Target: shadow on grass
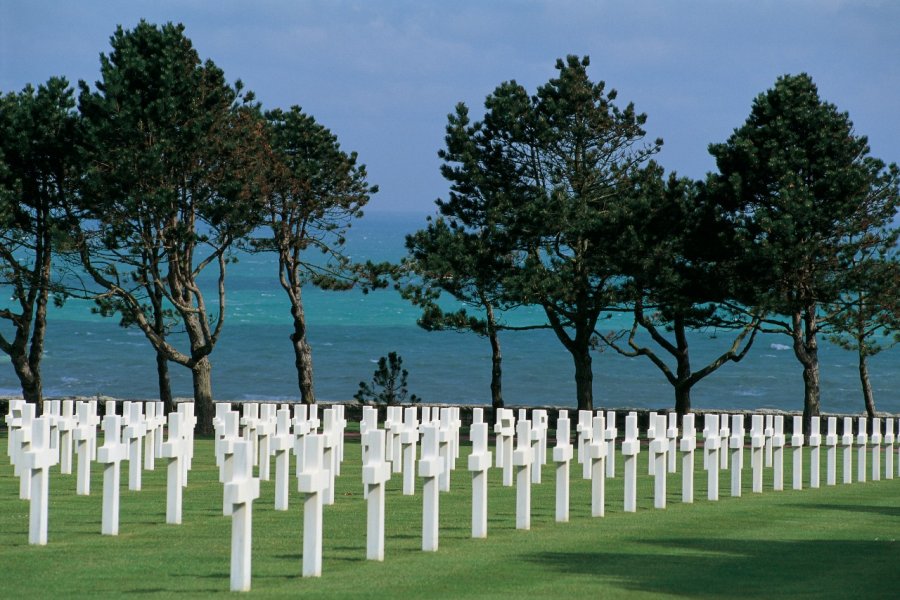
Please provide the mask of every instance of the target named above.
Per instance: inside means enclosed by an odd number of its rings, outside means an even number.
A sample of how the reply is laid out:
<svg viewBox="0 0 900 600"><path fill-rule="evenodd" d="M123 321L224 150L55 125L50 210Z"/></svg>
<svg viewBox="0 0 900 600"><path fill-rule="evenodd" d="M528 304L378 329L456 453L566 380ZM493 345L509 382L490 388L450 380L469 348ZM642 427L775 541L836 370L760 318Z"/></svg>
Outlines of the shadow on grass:
<svg viewBox="0 0 900 600"><path fill-rule="evenodd" d="M874 514L892 517L900 517L900 507L888 506L866 505L842 504L799 504L793 506L804 508L826 510L843 511Z"/></svg>
<svg viewBox="0 0 900 600"><path fill-rule="evenodd" d="M593 576L604 582L626 590L712 598L763 598L800 596L846 598L861 594L866 598L896 597L896 565L900 558L900 543L881 541L755 541L692 539L648 540L638 543L645 547L629 554L611 550L582 553L548 552L527 556L527 560L568 575Z"/></svg>

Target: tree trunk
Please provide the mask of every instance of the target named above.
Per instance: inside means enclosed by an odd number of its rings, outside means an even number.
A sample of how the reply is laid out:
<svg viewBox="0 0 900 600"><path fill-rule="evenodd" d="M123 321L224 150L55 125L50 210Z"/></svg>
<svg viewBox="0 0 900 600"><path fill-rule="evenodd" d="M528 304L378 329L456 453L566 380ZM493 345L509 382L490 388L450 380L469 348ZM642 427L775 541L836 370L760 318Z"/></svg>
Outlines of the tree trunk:
<svg viewBox="0 0 900 600"><path fill-rule="evenodd" d="M211 364L208 357L203 357L192 369L192 376L195 414L197 421L196 433L203 435L210 435L214 432L212 423L214 415L213 399L211 385Z"/></svg>
<svg viewBox="0 0 900 600"><path fill-rule="evenodd" d="M873 392L870 381L867 364L867 357L865 352L860 350L858 355L859 357L859 372L865 405L867 415L870 419L876 417L876 413Z"/></svg>
<svg viewBox="0 0 900 600"><path fill-rule="evenodd" d="M678 314L674 320L674 325L677 348L676 359L676 378L677 382L675 386L675 409L679 423L684 415L691 411L690 391L693 384L690 380L692 376L688 343L686 333L685 320L682 314Z"/></svg>
<svg viewBox="0 0 900 600"><path fill-rule="evenodd" d="M817 339L816 307L814 304L805 308L803 312L798 312L792 315L792 332L794 353L803 367L804 395L803 426L805 435L808 436L811 428L811 417L820 415L820 378Z"/></svg>
<svg viewBox="0 0 900 600"><path fill-rule="evenodd" d="M163 402L165 414L168 414L176 409L173 397L172 398L170 379L168 366L168 360L163 353L157 351L156 355L159 393L159 400Z"/></svg>
<svg viewBox="0 0 900 600"><path fill-rule="evenodd" d="M593 410L592 387L592 360L589 347L586 344L584 348L574 347L570 350L574 361L577 404L579 410Z"/></svg>
<svg viewBox="0 0 900 600"><path fill-rule="evenodd" d="M22 388L23 397L26 402L40 406L42 399L42 385L40 376L35 374L28 362L24 356L11 356L11 361Z"/></svg>
<svg viewBox="0 0 900 600"><path fill-rule="evenodd" d="M691 385L688 383L675 385L675 410L680 424L682 417L691 412Z"/></svg>
<svg viewBox="0 0 900 600"><path fill-rule="evenodd" d="M485 302L487 313L488 335L491 347L492 355L492 366L490 387L491 391L492 407L496 409L504 406L502 395L502 355L498 333L495 324L493 308L490 303Z"/></svg>
<svg viewBox="0 0 900 600"><path fill-rule="evenodd" d="M297 372L299 388L302 402L308 405L316 403L313 385L313 370L311 346L308 342L305 314L299 293L296 302L292 302L291 312L294 320L294 331L290 336L295 354L295 365Z"/></svg>

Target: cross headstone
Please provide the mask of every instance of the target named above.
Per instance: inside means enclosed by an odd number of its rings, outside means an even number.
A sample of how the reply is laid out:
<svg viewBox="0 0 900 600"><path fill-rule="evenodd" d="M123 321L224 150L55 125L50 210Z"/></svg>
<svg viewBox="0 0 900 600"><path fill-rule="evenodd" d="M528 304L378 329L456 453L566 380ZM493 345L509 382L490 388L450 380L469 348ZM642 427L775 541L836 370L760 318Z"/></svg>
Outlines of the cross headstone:
<svg viewBox="0 0 900 600"><path fill-rule="evenodd" d="M773 466L773 489L777 491L782 491L784 486L783 480L785 435L784 434L784 417L781 415L775 415L773 421L773 433L771 437L773 452L772 464Z"/></svg>
<svg viewBox="0 0 900 600"><path fill-rule="evenodd" d="M128 488L133 491L137 491L141 490L142 455L143 439L146 433L146 426L143 415L141 403L135 402L130 405L130 419L128 424L124 429L124 437L129 441L129 458L128 462L129 482Z"/></svg>
<svg viewBox="0 0 900 600"><path fill-rule="evenodd" d="M513 446L513 439L515 432L515 416L512 410L503 408L497 409L497 422L494 427L496 436L496 458L495 466L502 469L502 485L510 488L513 484L513 466L512 462Z"/></svg>
<svg viewBox="0 0 900 600"><path fill-rule="evenodd" d="M827 433L825 439L825 444L827 449L826 456L826 484L830 486L836 485L837 459L837 446L838 442L837 429L837 419L834 417L829 417L827 421ZM812 485L811 483L811 487L818 487Z"/></svg>
<svg viewBox="0 0 900 600"><path fill-rule="evenodd" d="M145 414L146 434L144 438L144 469L150 471L155 470L155 455L156 439L159 433L159 422L156 417L157 403L153 401L145 403Z"/></svg>
<svg viewBox="0 0 900 600"><path fill-rule="evenodd" d="M403 468L403 487L402 491L403 495L413 495L415 491L416 459L419 436L419 426L416 407L409 407L405 409L404 427L400 434L400 442L403 454L402 464Z"/></svg>
<svg viewBox="0 0 900 600"><path fill-rule="evenodd" d="M385 450L386 456L391 465L391 469L393 473L402 473L402 445L400 441L400 435L403 429L403 406L389 406L387 409L387 418L385 422Z"/></svg>
<svg viewBox="0 0 900 600"><path fill-rule="evenodd" d="M586 448L587 456L590 462L591 468L591 514L595 517L603 517L605 513L605 481L606 477L605 468L606 453L608 447L605 437L605 421L602 411L598 411L592 422L593 427L592 440Z"/></svg>
<svg viewBox="0 0 900 600"><path fill-rule="evenodd" d="M733 415L731 430L732 434L729 441L729 445L731 452L731 496L736 497L741 497L742 485L743 453L745 431L744 426L744 419L743 415Z"/></svg>
<svg viewBox="0 0 900 600"><path fill-rule="evenodd" d="M878 481L881 477L881 446L882 442L881 425L881 418L877 417L873 418L871 439L872 449L872 481Z"/></svg>
<svg viewBox="0 0 900 600"><path fill-rule="evenodd" d="M488 488L487 473L492 461L491 453L488 448L488 425L480 421L472 424L470 431L470 440L472 444L472 451L468 458L468 469L472 474L472 538L487 538L487 516Z"/></svg>
<svg viewBox="0 0 900 600"><path fill-rule="evenodd" d="M362 415L359 426L361 439L364 439L368 432L378 428L378 409L373 406L364 406L362 409ZM361 443L360 445L362 465L367 462L368 445ZM363 496L367 499L368 487L363 483Z"/></svg>
<svg viewBox="0 0 900 600"><path fill-rule="evenodd" d="M230 411L230 405L226 403L218 402L215 405L215 415L212 422L214 431L214 450L216 465L221 469L223 458L221 446L223 435L225 414ZM149 421L149 412L148 419Z"/></svg>
<svg viewBox="0 0 900 600"><path fill-rule="evenodd" d="M182 461L182 474L181 483L182 487L187 487L188 483L188 476L192 466L192 461L194 449L194 434L197 420L194 413L194 402L183 402L178 405L178 411L182 416L182 435L185 439L186 454Z"/></svg>
<svg viewBox="0 0 900 600"><path fill-rule="evenodd" d="M257 466L259 449L258 444L257 428L260 421L259 414L259 404L254 402L244 402L242 405L242 417L240 423L243 427L242 432L242 438L251 442L252 449L251 454L253 466Z"/></svg>
<svg viewBox="0 0 900 600"><path fill-rule="evenodd" d="M638 436L637 415L634 411L626 415L625 432L625 436L621 445L621 450L624 460L624 512L636 512L636 495L637 457L640 452L640 444Z"/></svg>
<svg viewBox="0 0 900 600"><path fill-rule="evenodd" d="M810 432L809 436L810 454L810 488L818 488L820 485L820 459L822 439L821 430L820 417L812 417L810 421Z"/></svg>
<svg viewBox="0 0 900 600"><path fill-rule="evenodd" d="M656 429L658 412L650 411L648 419L648 427L646 435L648 442L648 447L657 437L657 433ZM648 453L648 475L655 476L656 471L655 466L655 461L656 457L652 451ZM663 439L665 436L665 427L661 433Z"/></svg>
<svg viewBox="0 0 900 600"><path fill-rule="evenodd" d="M582 479L590 479L590 462L587 456L586 447L590 444L593 431L592 419L593 415L592 411L586 410L578 410L578 423L576 427L576 433L578 437L577 455L578 461L582 466Z"/></svg>
<svg viewBox="0 0 900 600"><path fill-rule="evenodd" d="M272 453L271 442L271 438L275 434L276 424L275 417L276 405L269 403L264 403L260 405L259 414L259 420L257 424L256 431L258 443L258 472L260 481L269 481L271 477L271 457Z"/></svg>
<svg viewBox="0 0 900 600"><path fill-rule="evenodd" d="M275 456L275 510L284 511L288 510L289 500L290 465L290 452L293 446L294 438L291 428L291 414L289 409L285 407L278 410L276 414L276 428L271 443L272 450Z"/></svg>
<svg viewBox="0 0 900 600"><path fill-rule="evenodd" d="M24 453L30 451L33 443L33 430L35 418L36 406L32 403L25 403L22 407L21 418L19 424L19 431L17 438L19 447L17 451L18 460L17 464L18 472L20 479L20 499L25 500L31 500L31 489L30 472L22 467L22 457Z"/></svg>
<svg viewBox="0 0 900 600"><path fill-rule="evenodd" d="M763 415L752 415L751 422L751 433L750 437L751 447L752 491L760 494L763 490L763 482L764 454L766 447L767 439L765 435L765 421Z"/></svg>
<svg viewBox="0 0 900 600"><path fill-rule="evenodd" d="M843 420L843 430L841 438L841 443L843 450L843 484L851 484L853 480L853 469L852 465L853 461L853 444L852 421L852 417L845 417Z"/></svg>
<svg viewBox="0 0 900 600"><path fill-rule="evenodd" d="M98 462L104 465L103 484L103 495L101 533L105 535L118 535L119 517L120 482L120 472L121 462L127 459L128 447L121 440L121 418L114 413L105 415L103 420L104 444L98 450Z"/></svg>
<svg viewBox="0 0 900 600"><path fill-rule="evenodd" d="M668 451L667 455L668 465L668 473L676 473L678 441L677 413L671 412L667 414L668 426L666 430L666 435L668 442Z"/></svg>
<svg viewBox="0 0 900 600"><path fill-rule="evenodd" d="M553 460L556 464L556 522L569 522L569 502L570 498L569 485L570 481L569 466L573 456L573 450L570 439L570 422L567 411L559 411L556 427L556 445L553 450Z"/></svg>
<svg viewBox="0 0 900 600"><path fill-rule="evenodd" d="M694 452L696 448L696 434L694 421L695 417L691 412L683 416L682 425L682 437L680 441L680 448L682 455L682 502L687 503L693 503L694 473Z"/></svg>
<svg viewBox="0 0 900 600"><path fill-rule="evenodd" d="M28 479L30 487L29 536L29 544L36 545L46 545L48 540L49 486L49 473L50 467L58 463L58 452L51 447L51 418L44 416L34 420L32 424L30 446L21 456L23 474Z"/></svg>
<svg viewBox="0 0 900 600"><path fill-rule="evenodd" d="M792 489L797 490L801 490L803 486L803 451L804 439L802 425L802 416L794 416L793 420L791 442L793 460L792 463Z"/></svg>
<svg viewBox="0 0 900 600"><path fill-rule="evenodd" d="M72 474L73 450L73 440L72 433L77 425L77 419L74 413L74 401L70 400L64 400L61 404L61 414L57 421L60 439L60 459L59 464L61 474Z"/></svg>
<svg viewBox="0 0 900 600"><path fill-rule="evenodd" d="M311 433L316 433L312 430L308 415L309 417L308 405L302 404L294 404L293 431L293 449L295 457L296 471L297 477L300 474L303 463L303 454L305 446L305 437Z"/></svg>
<svg viewBox="0 0 900 600"><path fill-rule="evenodd" d="M61 404L59 400L44 400L43 407L44 412L42 416L49 417L50 427L50 446L57 455L57 465L60 449L60 439L59 420L61 416Z"/></svg>
<svg viewBox="0 0 900 600"><path fill-rule="evenodd" d="M439 455L444 462L444 466L439 479L439 489L443 492L450 492L451 473L454 462L452 445L453 439L452 422L450 410L447 408L442 408L440 412L440 424L438 432L439 438Z"/></svg>
<svg viewBox="0 0 900 600"><path fill-rule="evenodd" d="M721 414L719 418L720 430L720 450L719 454L720 462L720 469L727 470L729 466L731 430L731 416L727 414Z"/></svg>
<svg viewBox="0 0 900 600"><path fill-rule="evenodd" d="M857 418L858 432L856 440L858 449L857 455L858 455L857 482L865 482L867 477L868 432L868 425L866 416Z"/></svg>
<svg viewBox="0 0 900 600"><path fill-rule="evenodd" d="M8 412L5 417L5 421L7 428L7 455L10 461L13 466L17 466L19 444L17 439L19 431L21 427L21 411L25 403L24 399L11 399L8 403ZM18 469L15 473L18 474Z"/></svg>
<svg viewBox="0 0 900 600"><path fill-rule="evenodd" d="M229 410L222 415L222 437L220 441L221 462L219 472L219 481L224 484L233 479L234 465L234 452L235 444L244 440L240 439L239 424L239 416L237 412ZM226 501L223 494L223 514L229 515L232 507ZM248 446L248 458L252 463L252 456L249 455L252 451L252 443Z"/></svg>
<svg viewBox="0 0 900 600"><path fill-rule="evenodd" d="M298 472L298 491L305 494L303 505L304 520L303 529L303 543L302 576L307 577L321 577L323 526L323 494L329 487L330 474L327 469L327 464L324 459L324 436L314 433L309 433L302 438L304 446Z"/></svg>
<svg viewBox="0 0 900 600"><path fill-rule="evenodd" d="M251 587L252 531L252 502L260 496L260 483L258 478L253 477L253 470L251 454L253 445L248 441L238 441L233 446L233 467L231 477L224 485L224 502L230 509L224 513L232 517L231 557L230 568L230 591L249 591Z"/></svg>
<svg viewBox="0 0 900 600"><path fill-rule="evenodd" d="M443 462L438 453L438 426L432 422L423 425L422 455L418 465L419 475L423 480L423 528L422 547L423 551L437 551L439 539L439 498L438 479L444 466Z"/></svg>
<svg viewBox="0 0 900 600"><path fill-rule="evenodd" d="M658 509L662 509L666 508L667 483L667 473L668 469L667 460L667 455L669 447L666 428L667 422L667 416L664 414L655 416L655 425L652 430L654 435L650 442L649 454L653 457L652 462L654 469L654 507Z"/></svg>
<svg viewBox="0 0 900 600"><path fill-rule="evenodd" d="M894 455L895 433L895 418L885 418L885 432L884 436L885 452L885 479L894 479Z"/></svg>
<svg viewBox="0 0 900 600"><path fill-rule="evenodd" d="M178 411L168 414L168 439L162 446L162 458L168 459L167 472L167 491L166 524L181 524L182 516L182 508L184 464L189 454L189 440L186 435L186 425L183 413Z"/></svg>
<svg viewBox="0 0 900 600"><path fill-rule="evenodd" d="M348 422L345 417L345 406L342 404L336 404L332 407L335 411L337 430L335 460L335 475L340 476L341 472L341 468L344 458L344 449L345 433Z"/></svg>
<svg viewBox="0 0 900 600"><path fill-rule="evenodd" d="M719 423L719 415L715 414L706 414L704 420L704 461L707 472L708 501L717 501L719 493L719 454L721 442Z"/></svg>
<svg viewBox="0 0 900 600"><path fill-rule="evenodd" d="M765 467L770 468L774 467L774 450L773 437L775 433L774 428L774 416L771 414L766 414L764 420L764 429Z"/></svg>
<svg viewBox="0 0 900 600"><path fill-rule="evenodd" d="M334 494L336 470L338 438L340 430L339 417L332 407L324 411L322 420L323 422L323 443L324 447L323 454L324 465L328 473L328 486L324 493L323 498L324 504L329 506L334 504Z"/></svg>
<svg viewBox="0 0 900 600"><path fill-rule="evenodd" d="M516 480L516 529L530 530L531 504L531 477L530 473L533 463L533 454L530 442L531 432L531 420L520 418L516 426L516 448L513 454L513 464L515 468Z"/></svg>
<svg viewBox="0 0 900 600"><path fill-rule="evenodd" d="M542 477L542 466L546 461L546 452L547 416L546 410L541 410L537 409L532 411L532 419L531 442L534 463L531 470L532 484L540 484Z"/></svg>
<svg viewBox="0 0 900 600"><path fill-rule="evenodd" d="M362 468L362 479L367 492L367 560L384 561L385 509L385 485L391 475L391 464L386 461L386 432L376 428L368 431L362 443L368 446L367 459Z"/></svg>
<svg viewBox="0 0 900 600"><path fill-rule="evenodd" d="M609 478L615 478L616 462L616 440L618 432L616 425L616 412L612 410L606 412L606 423L605 438L607 442L606 475Z"/></svg>
<svg viewBox="0 0 900 600"><path fill-rule="evenodd" d="M92 461L91 452L92 439L96 436L96 429L91 423L90 415L91 405L87 402L79 402L77 408L77 424L73 432L73 436L76 447L77 466L76 485L76 495L90 495L90 466Z"/></svg>

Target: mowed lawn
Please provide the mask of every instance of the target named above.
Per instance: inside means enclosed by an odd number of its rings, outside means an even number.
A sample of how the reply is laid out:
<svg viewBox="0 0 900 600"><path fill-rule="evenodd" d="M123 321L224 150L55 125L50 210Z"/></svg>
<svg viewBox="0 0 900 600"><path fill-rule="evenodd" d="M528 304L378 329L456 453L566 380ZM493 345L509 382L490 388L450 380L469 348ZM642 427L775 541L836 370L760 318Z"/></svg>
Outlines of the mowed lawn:
<svg viewBox="0 0 900 600"><path fill-rule="evenodd" d="M449 493L440 494L440 549L433 553L421 552L422 484L417 478L417 496L401 495L401 477L395 474L388 485L385 559L383 563L366 561L366 504L362 492L359 442L348 441L334 506L325 506L323 571L320 578L301 578L302 503L293 478L290 511L274 511L274 482L261 482L262 494L253 507L253 596L268 597L476 598L625 598L695 597L706 598L897 598L900 588L900 479L823 487L815 490L772 492L772 469L766 469L764 494L751 494L750 450L744 453L743 497L730 498L730 473L722 471L719 502L707 502L701 451L696 452L695 504L681 504L681 472L668 476L668 509L654 510L652 479L647 474L647 448L639 455L637 513L623 513L622 456L617 457L617 478L607 480L605 518L590 517L590 487L576 462L571 465L571 521L555 523L555 465L544 466L542 484L533 486L531 531L515 530L515 488L502 487L500 470L489 471L489 538L471 539L471 476L465 469L469 447L463 446ZM18 499L18 481L6 457L6 436L0 438L0 598L136 597L200 597L229 593L230 518L222 515L222 493L211 440L197 440L193 466L184 495L183 525L165 525L166 484L164 462L157 460L157 470L143 473L143 491L127 491L127 466L123 465L119 536L101 536L102 466L93 464L91 497L75 496L75 475L63 476L54 466L50 487L49 545L28 546L28 502ZM790 449L785 454L785 487L791 486ZM843 480L839 454L838 481Z"/></svg>

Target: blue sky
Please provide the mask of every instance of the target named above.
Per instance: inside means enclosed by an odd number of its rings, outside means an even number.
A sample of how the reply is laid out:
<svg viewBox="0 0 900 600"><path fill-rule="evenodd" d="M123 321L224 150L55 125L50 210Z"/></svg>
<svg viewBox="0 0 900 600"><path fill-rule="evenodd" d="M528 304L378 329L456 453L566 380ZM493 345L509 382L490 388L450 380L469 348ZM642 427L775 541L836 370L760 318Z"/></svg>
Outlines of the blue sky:
<svg viewBox="0 0 900 600"><path fill-rule="evenodd" d="M201 56L217 63L231 80L241 78L267 108L299 105L336 133L345 150L356 150L381 192L372 199L370 211L433 212L433 200L446 194L447 187L438 170L446 116L462 100L478 115L484 99L500 82L515 79L532 91L553 76L555 59L570 54L591 56L590 76L618 90L620 103L632 102L648 116L648 135L666 140L659 161L669 170L699 178L715 166L706 151L708 143L723 141L748 115L752 99L785 73L810 72L823 97L849 113L858 133L868 135L873 154L889 162L900 162L900 120L896 112L900 95L900 1L784 0L476 1L417 1L321 2L274 0L249 2L184 0L47 2L38 0L0 0L0 92L18 91L27 83L39 84L54 74L94 82L98 75L100 52L108 52L110 36L118 24L131 29L142 17L153 23L182 22Z"/></svg>

